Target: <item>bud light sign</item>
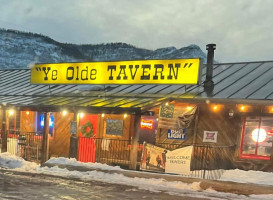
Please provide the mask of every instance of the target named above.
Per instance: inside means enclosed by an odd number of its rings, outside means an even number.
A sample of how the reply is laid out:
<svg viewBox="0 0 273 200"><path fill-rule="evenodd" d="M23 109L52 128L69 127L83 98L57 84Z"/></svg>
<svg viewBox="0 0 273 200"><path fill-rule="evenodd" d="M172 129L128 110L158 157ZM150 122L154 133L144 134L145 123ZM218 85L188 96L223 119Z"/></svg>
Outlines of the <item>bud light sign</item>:
<svg viewBox="0 0 273 200"><path fill-rule="evenodd" d="M173 139L182 140L186 140L186 134L184 133L185 131L185 129L180 129L176 130L172 129L168 129L167 132L167 139Z"/></svg>

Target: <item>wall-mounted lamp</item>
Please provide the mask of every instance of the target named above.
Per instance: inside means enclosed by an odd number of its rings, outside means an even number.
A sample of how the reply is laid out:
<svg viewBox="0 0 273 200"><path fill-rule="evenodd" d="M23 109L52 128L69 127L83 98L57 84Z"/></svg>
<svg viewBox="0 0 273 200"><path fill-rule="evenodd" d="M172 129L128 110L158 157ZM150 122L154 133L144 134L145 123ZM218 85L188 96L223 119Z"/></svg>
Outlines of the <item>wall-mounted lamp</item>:
<svg viewBox="0 0 273 200"><path fill-rule="evenodd" d="M84 117L84 113L79 113L79 117L82 118Z"/></svg>
<svg viewBox="0 0 273 200"><path fill-rule="evenodd" d="M28 111L26 111L26 115L29 115L31 113Z"/></svg>
<svg viewBox="0 0 273 200"><path fill-rule="evenodd" d="M232 109L230 109L228 115L229 113L229 117L233 117L234 115L234 110Z"/></svg>
<svg viewBox="0 0 273 200"><path fill-rule="evenodd" d="M14 111L15 110L11 109L8 111L9 115L10 116L14 115Z"/></svg>
<svg viewBox="0 0 273 200"><path fill-rule="evenodd" d="M63 110L62 113L63 116L67 115L67 111L65 110Z"/></svg>
<svg viewBox="0 0 273 200"><path fill-rule="evenodd" d="M218 110L218 106L216 105L214 105L213 108L214 111L217 111Z"/></svg>
<svg viewBox="0 0 273 200"><path fill-rule="evenodd" d="M127 114L124 114L124 119L127 118Z"/></svg>
<svg viewBox="0 0 273 200"><path fill-rule="evenodd" d="M102 119L105 115L103 112L101 115Z"/></svg>
<svg viewBox="0 0 273 200"><path fill-rule="evenodd" d="M191 106L187 106L187 110L190 111L194 108Z"/></svg>

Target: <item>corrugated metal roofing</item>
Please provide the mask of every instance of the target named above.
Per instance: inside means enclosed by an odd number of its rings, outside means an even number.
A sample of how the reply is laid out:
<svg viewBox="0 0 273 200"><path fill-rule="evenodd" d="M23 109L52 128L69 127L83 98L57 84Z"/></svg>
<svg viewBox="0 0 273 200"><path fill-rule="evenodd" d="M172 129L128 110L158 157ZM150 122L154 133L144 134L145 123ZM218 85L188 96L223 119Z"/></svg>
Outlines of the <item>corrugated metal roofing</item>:
<svg viewBox="0 0 273 200"><path fill-rule="evenodd" d="M202 85L189 86L183 85L104 85L84 86L72 85L30 85L30 69L8 70L0 70L0 103L5 103L14 105L37 106L80 106L130 108L134 108L143 107L150 104L155 103L167 98L203 100L208 98L216 100L219 99L225 100L229 99L242 100L261 100L266 101L273 100L273 61L268 61L264 62L253 62L241 63L219 64L214 64L213 79L215 85L210 97ZM202 83L205 79L205 68L202 71Z"/></svg>

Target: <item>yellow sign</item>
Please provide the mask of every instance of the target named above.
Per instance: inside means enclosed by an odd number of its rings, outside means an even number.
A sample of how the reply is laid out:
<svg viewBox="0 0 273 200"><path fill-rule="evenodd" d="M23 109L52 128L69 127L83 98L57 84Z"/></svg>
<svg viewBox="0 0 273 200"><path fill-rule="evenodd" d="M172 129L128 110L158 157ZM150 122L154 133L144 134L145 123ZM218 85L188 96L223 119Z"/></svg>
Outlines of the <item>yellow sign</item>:
<svg viewBox="0 0 273 200"><path fill-rule="evenodd" d="M34 84L198 84L200 76L199 77L200 67L200 59L177 59L173 60L152 60L130 61L100 62L76 63L67 63L45 64L36 64L31 70L31 83Z"/></svg>

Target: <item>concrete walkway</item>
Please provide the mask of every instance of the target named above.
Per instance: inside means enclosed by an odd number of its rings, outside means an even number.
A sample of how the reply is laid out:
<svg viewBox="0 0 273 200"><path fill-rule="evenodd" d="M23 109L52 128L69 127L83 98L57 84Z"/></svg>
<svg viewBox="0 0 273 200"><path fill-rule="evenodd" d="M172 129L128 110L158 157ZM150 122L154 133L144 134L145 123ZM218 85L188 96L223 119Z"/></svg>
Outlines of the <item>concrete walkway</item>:
<svg viewBox="0 0 273 200"><path fill-rule="evenodd" d="M104 170L96 168L77 166L54 164L47 163L42 166L52 167L57 166L60 168L64 168L73 171L82 171L82 172L95 170L107 173L112 173L123 174L124 176L134 178L134 177L152 179L150 178L160 179L164 179L167 181L180 181L186 183L200 182L200 187L205 190L211 188L219 192L224 192L237 194L241 195L262 194L273 194L273 186L266 185L262 185L247 183L239 183L228 181L224 181L210 180L194 178L188 178L177 175L162 174L139 171L123 170Z"/></svg>

